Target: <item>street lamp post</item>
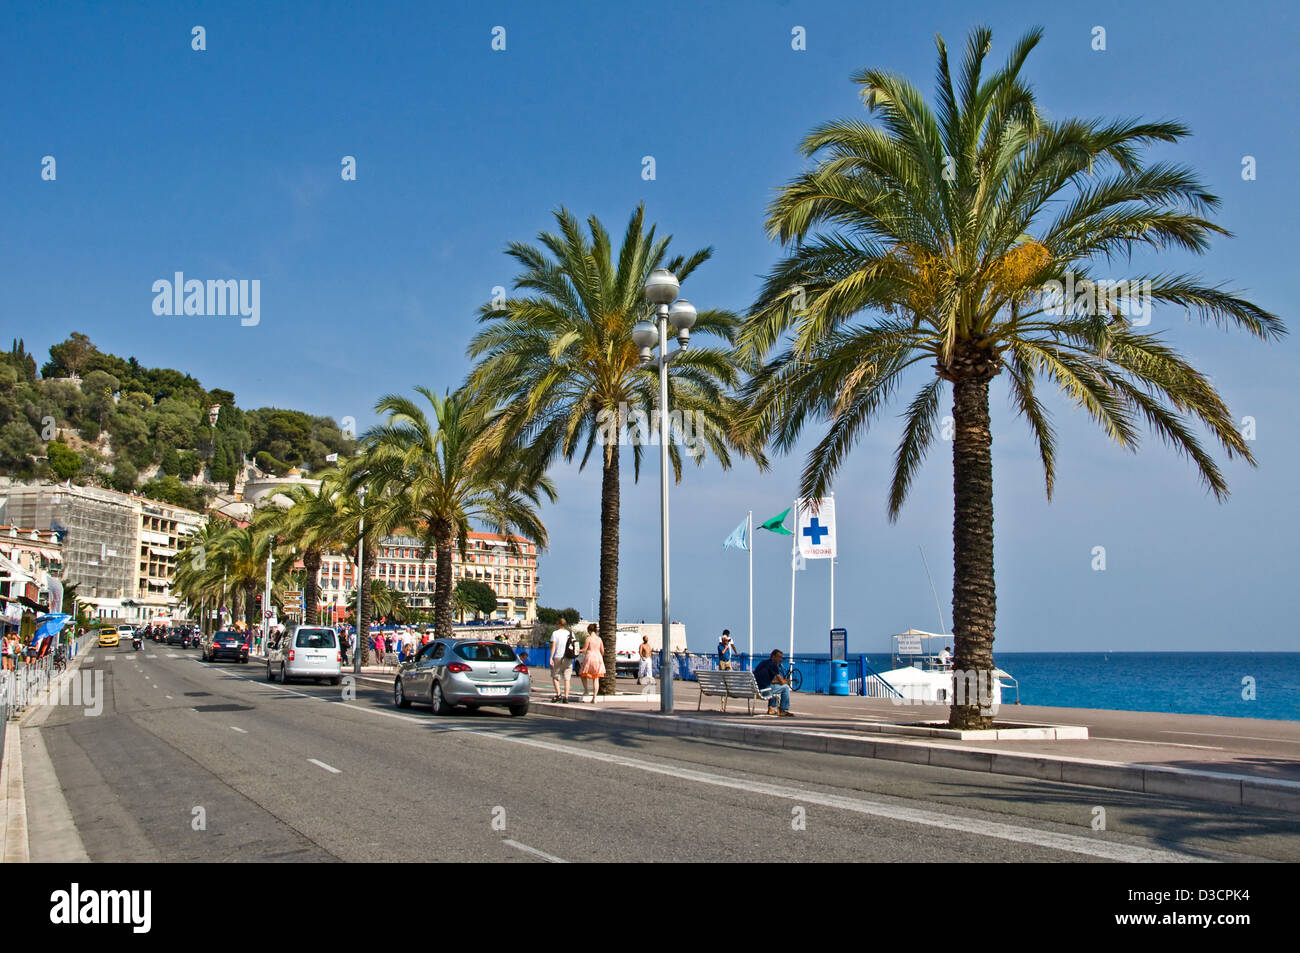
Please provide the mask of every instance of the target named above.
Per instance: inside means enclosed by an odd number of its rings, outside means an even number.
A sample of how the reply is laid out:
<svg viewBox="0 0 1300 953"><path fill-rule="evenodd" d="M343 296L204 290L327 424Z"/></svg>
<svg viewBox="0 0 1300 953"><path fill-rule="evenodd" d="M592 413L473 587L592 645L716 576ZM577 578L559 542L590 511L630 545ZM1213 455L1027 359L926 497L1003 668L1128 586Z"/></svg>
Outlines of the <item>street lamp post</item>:
<svg viewBox="0 0 1300 953"><path fill-rule="evenodd" d="M264 652L269 643L271 608L272 576L273 552L276 538L273 534L268 541L268 551L265 574L265 580L262 613L263 617L262 624L262 646Z"/></svg>
<svg viewBox="0 0 1300 953"><path fill-rule="evenodd" d="M667 713L673 710L674 670L671 647L669 502L669 443L668 364L688 346L690 329L696 321L696 309L686 300L677 298L680 287L678 280L671 271L662 268L653 270L644 288L647 301L655 308L657 326L650 322L639 322L632 330L633 343L638 347L642 364L656 363L659 371L659 433L661 478L660 497L661 519L661 591L662 607L661 640L661 712ZM670 354L668 350L668 326L671 320L680 349ZM657 359L653 352L657 345L659 351Z"/></svg>
<svg viewBox="0 0 1300 953"><path fill-rule="evenodd" d="M363 602L364 570L364 505L367 488L363 485L357 489L361 510L359 526L360 537L358 542L357 575L358 600L357 604L355 629L356 637L353 647L353 662L354 674L360 677L361 671L362 608Z"/></svg>

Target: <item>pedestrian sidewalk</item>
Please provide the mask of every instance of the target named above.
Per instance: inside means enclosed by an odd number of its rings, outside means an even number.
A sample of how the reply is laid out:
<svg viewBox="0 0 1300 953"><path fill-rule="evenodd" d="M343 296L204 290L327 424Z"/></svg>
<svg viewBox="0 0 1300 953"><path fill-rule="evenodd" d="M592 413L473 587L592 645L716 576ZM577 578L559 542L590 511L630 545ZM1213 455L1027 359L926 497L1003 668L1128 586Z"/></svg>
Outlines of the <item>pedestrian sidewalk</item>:
<svg viewBox="0 0 1300 953"><path fill-rule="evenodd" d="M744 700L730 699L729 711L721 711L719 698L700 698L695 682L674 682L675 706L671 715L652 710L634 696L602 696L598 704L551 704L550 684L535 680L533 702L536 713L624 728L792 749L926 764L1300 813L1300 722L1140 712L1071 709L1008 705L997 712L996 723L1049 729L1058 726L1086 727L1088 737L1059 739L1049 730L1024 732L1024 739L965 740L896 733L896 726L946 722L947 706L896 706L887 700L795 693L792 719L768 717L765 702L756 702L751 716Z"/></svg>

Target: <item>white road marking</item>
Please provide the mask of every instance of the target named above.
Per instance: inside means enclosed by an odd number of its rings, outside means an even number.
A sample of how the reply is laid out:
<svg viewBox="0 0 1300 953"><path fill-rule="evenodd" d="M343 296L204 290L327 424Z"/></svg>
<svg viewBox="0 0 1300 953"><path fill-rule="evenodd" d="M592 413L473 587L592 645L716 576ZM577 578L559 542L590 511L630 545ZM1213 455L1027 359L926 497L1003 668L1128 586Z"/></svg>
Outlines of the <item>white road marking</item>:
<svg viewBox="0 0 1300 953"><path fill-rule="evenodd" d="M1217 734L1202 732L1162 731L1162 733L1203 737L1208 737L1227 738L1235 740L1255 740L1287 744L1300 744L1300 740L1274 738L1255 736L1248 736L1224 734Z"/></svg>
<svg viewBox="0 0 1300 953"><path fill-rule="evenodd" d="M1146 740L1111 738L1098 736L1092 736L1090 740L1096 740L1114 742L1129 744L1142 744L1169 747L1174 747L1221 751L1225 749L1219 747L1180 743L1153 741Z"/></svg>
<svg viewBox="0 0 1300 953"><path fill-rule="evenodd" d="M545 862L554 863L567 863L567 861L529 846L510 839L504 839L503 843L514 848L537 857Z"/></svg>
<svg viewBox="0 0 1300 953"><path fill-rule="evenodd" d="M174 697L170 695L166 695L165 698L169 700L172 700L173 698Z"/></svg>
<svg viewBox="0 0 1300 953"><path fill-rule="evenodd" d="M846 797L656 763L588 749L463 726L432 723L429 719L362 707L306 693L294 692L303 696L342 705L349 710L399 719L442 731L460 732L620 766L664 776L807 804L812 804L942 829L978 834L993 838L1122 862L1206 862L1201 858L1182 853L1115 842L918 809L862 798ZM251 683L254 679L239 675Z"/></svg>
<svg viewBox="0 0 1300 953"><path fill-rule="evenodd" d="M172 659L180 657L177 653L171 653L166 656L166 657L170 659Z"/></svg>
<svg viewBox="0 0 1300 953"><path fill-rule="evenodd" d="M316 759L308 759L308 761L332 773L336 774L341 773L341 770L333 767L323 762Z"/></svg>
<svg viewBox="0 0 1300 953"><path fill-rule="evenodd" d="M87 655L84 660L85 662L89 663L95 661L95 655Z"/></svg>
<svg viewBox="0 0 1300 953"><path fill-rule="evenodd" d="M155 654L150 653L152 654L147 654L146 657L150 659L153 659L159 657Z"/></svg>
<svg viewBox="0 0 1300 953"><path fill-rule="evenodd" d="M241 733L248 733L247 730L235 726L231 726L231 730Z"/></svg>

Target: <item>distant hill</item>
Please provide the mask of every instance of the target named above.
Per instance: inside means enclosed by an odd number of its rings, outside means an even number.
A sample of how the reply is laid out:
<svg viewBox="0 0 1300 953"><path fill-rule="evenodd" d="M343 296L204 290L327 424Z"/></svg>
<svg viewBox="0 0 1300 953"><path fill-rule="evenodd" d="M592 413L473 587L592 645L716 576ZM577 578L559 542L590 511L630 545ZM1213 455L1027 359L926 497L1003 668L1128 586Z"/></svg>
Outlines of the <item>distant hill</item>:
<svg viewBox="0 0 1300 953"><path fill-rule="evenodd" d="M337 453L342 460L355 454L355 441L330 418L279 408L239 409L233 391L206 388L182 370L144 367L135 359L100 352L85 334L75 333L49 349L50 359L39 368L21 340L14 340L9 353L0 352L0 474L19 479L50 479L138 492L150 497L201 510L214 493L232 489L245 458L253 460L261 470L281 475L293 466L307 471L326 467L325 456Z"/></svg>

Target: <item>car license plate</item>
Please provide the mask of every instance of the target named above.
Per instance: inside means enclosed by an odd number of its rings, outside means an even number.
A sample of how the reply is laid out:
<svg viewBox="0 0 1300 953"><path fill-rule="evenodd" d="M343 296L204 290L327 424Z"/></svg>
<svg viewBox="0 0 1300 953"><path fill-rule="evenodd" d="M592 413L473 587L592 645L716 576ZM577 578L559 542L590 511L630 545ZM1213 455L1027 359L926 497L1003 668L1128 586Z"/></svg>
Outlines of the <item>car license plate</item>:
<svg viewBox="0 0 1300 953"><path fill-rule="evenodd" d="M484 695L505 695L508 691L508 687L496 687L480 686L479 689L480 693Z"/></svg>

